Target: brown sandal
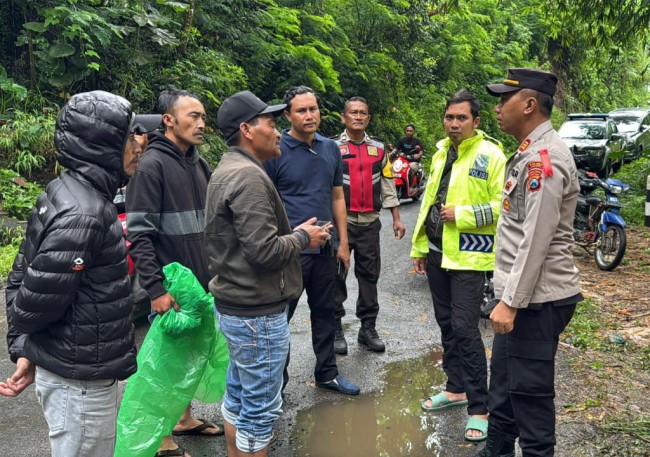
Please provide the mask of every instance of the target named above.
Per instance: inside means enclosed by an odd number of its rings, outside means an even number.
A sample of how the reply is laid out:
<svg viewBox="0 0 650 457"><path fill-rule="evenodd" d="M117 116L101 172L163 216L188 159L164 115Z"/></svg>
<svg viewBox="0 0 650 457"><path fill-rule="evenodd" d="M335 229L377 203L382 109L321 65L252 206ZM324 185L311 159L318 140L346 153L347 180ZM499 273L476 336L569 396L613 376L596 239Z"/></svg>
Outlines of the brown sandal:
<svg viewBox="0 0 650 457"><path fill-rule="evenodd" d="M159 450L155 455L155 457L184 457L186 454L185 449L179 445L177 449Z"/></svg>

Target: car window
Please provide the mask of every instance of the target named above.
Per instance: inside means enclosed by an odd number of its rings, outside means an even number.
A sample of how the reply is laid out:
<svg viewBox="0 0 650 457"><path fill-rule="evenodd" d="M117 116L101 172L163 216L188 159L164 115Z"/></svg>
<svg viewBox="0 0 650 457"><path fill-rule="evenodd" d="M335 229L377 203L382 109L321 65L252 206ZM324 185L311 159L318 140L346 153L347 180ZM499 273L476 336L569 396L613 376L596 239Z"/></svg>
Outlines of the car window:
<svg viewBox="0 0 650 457"><path fill-rule="evenodd" d="M563 138L574 138L597 139L606 139L606 131L604 123L578 122L567 122L563 124L558 133Z"/></svg>
<svg viewBox="0 0 650 457"><path fill-rule="evenodd" d="M643 122L643 126L647 128L649 125L650 127L650 115L649 115L645 117Z"/></svg>
<svg viewBox="0 0 650 457"><path fill-rule="evenodd" d="M612 118L616 124L619 132L626 133L636 133L639 129L640 121L638 116L616 116Z"/></svg>

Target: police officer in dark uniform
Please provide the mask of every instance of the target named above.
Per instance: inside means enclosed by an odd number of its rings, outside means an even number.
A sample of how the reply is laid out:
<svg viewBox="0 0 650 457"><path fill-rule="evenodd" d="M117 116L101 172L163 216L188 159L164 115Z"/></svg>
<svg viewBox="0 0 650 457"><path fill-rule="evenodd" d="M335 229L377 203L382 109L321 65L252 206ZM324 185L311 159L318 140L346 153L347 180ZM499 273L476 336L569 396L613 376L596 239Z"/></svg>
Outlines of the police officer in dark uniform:
<svg viewBox="0 0 650 457"><path fill-rule="evenodd" d="M533 69L513 68L502 83L487 85L490 95L501 97L495 109L500 128L520 141L520 147L507 163L501 215L498 223L496 261L494 276L495 295L501 300L490 316L495 333L491 363L491 373L488 404L489 420L487 445L476 457L514 457L514 442L517 437L524 457L539 456L553 456L555 443L554 362L560 334L571 319L577 303L583 299L579 289L578 274L571 251L573 243L572 225L579 189L576 166L570 151L554 130L549 120L558 79L553 73Z"/></svg>
<svg viewBox="0 0 650 457"><path fill-rule="evenodd" d="M359 286L359 293L356 305L356 315L361 321L361 327L358 334L358 342L375 352L385 352L385 347L376 330L376 321L379 311L377 285L379 278L381 261L380 254L380 233L381 229L380 212L382 208L390 210L393 218L393 232L397 241L405 236L405 228L400 218L399 205L394 182L384 144L379 139L369 136L366 131L371 118L368 101L362 97L356 96L347 100L341 115L341 120L346 128L335 140L340 150L343 162L343 186L346 203L349 250L354 252L355 266L355 273ZM335 297L336 312L336 328L334 350L336 354L347 354L348 350L343 331L341 320L346 314L343 304L347 297L346 277L344 269L340 266Z"/></svg>

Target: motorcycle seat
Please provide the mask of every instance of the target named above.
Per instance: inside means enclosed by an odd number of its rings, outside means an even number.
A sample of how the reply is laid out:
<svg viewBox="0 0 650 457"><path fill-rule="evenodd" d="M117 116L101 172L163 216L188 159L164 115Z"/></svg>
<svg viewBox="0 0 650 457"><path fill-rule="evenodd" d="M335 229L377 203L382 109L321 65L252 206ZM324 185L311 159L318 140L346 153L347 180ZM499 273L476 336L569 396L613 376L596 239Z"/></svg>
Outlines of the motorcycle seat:
<svg viewBox="0 0 650 457"><path fill-rule="evenodd" d="M602 200L600 197L596 196L590 196L586 198L587 205L588 203L590 206L594 206L599 204Z"/></svg>

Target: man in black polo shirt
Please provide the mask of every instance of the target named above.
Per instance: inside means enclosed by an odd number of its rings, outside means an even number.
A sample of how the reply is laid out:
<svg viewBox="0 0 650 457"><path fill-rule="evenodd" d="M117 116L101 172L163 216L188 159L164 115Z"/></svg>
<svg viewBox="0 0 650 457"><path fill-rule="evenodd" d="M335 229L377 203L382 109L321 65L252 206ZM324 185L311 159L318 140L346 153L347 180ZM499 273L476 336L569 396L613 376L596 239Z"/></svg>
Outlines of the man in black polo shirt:
<svg viewBox="0 0 650 457"><path fill-rule="evenodd" d="M292 126L282 133L281 148L282 154L279 158L265 162L264 167L275 185L284 203L291 226L296 227L315 215L322 223L334 224L339 240L336 254L331 244L321 249L306 249L300 254L304 288L307 290L308 302L311 312L312 342L316 357L315 378L317 386L350 395L357 395L361 390L338 373L334 349L335 323L334 312L335 308L334 295L337 258L348 268L350 256L347 235L346 208L342 184L342 161L339 149L335 142L316 133L320 123L320 114L317 98L313 90L303 85L288 90L283 101L287 106L284 114ZM289 301L288 319L292 318L299 299ZM284 374L285 387L288 380L288 370Z"/></svg>

